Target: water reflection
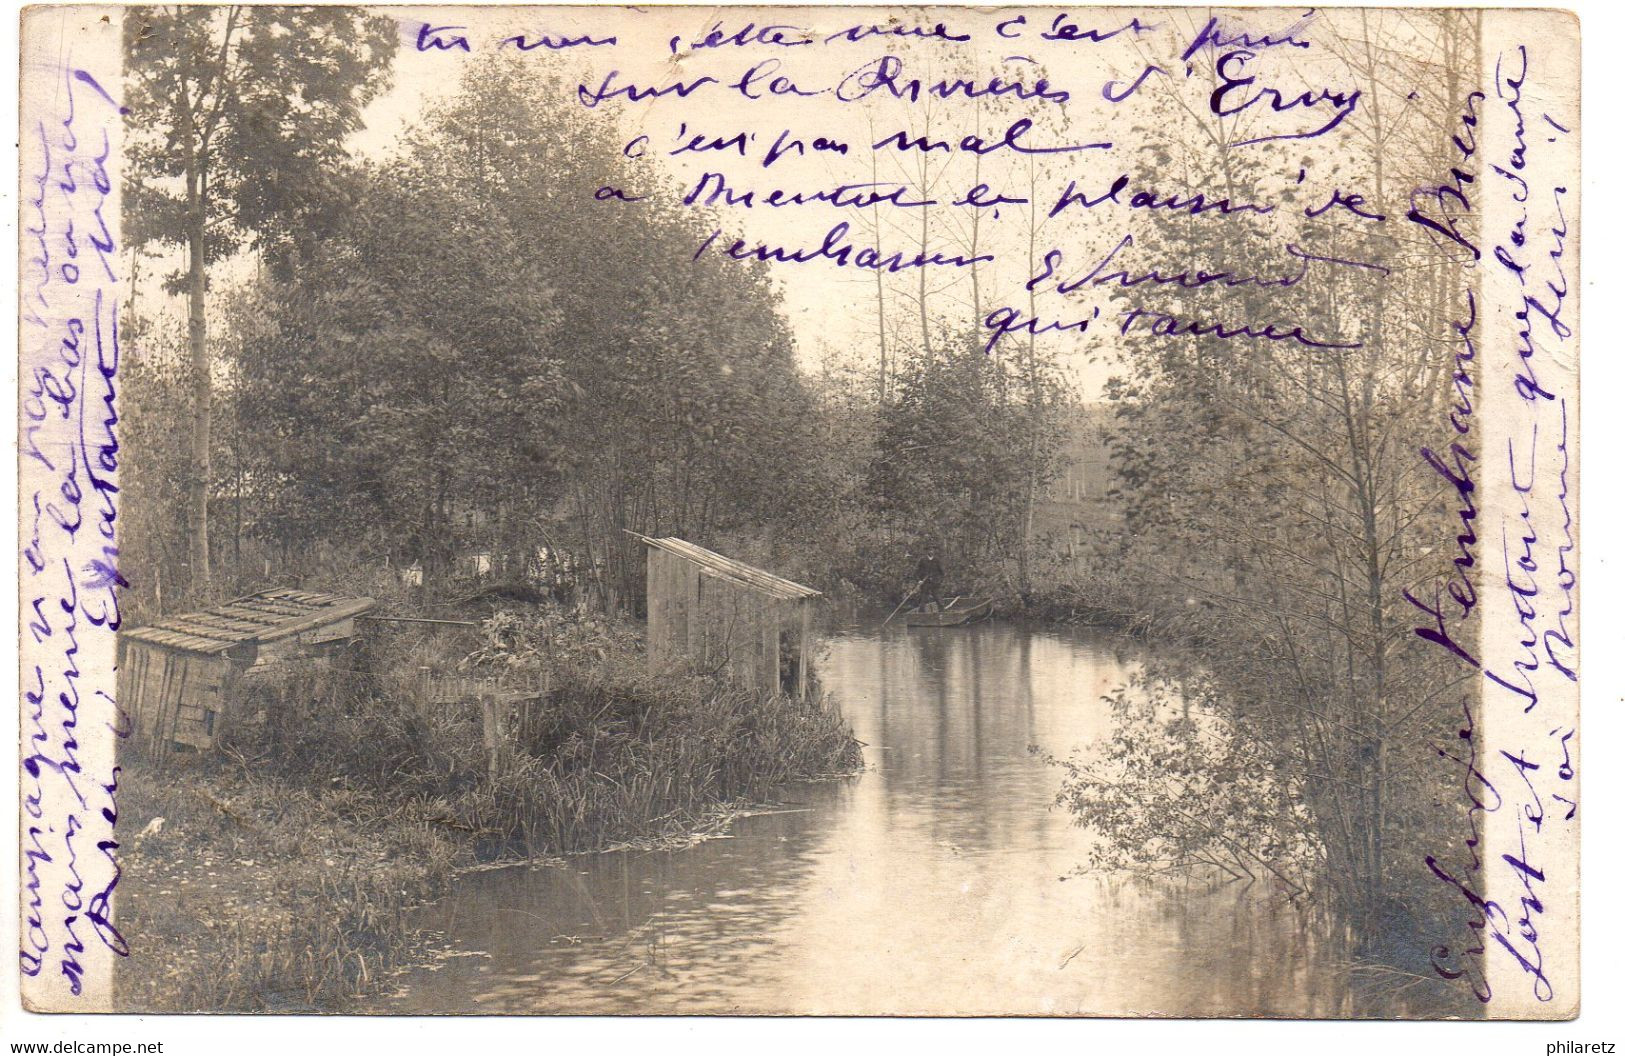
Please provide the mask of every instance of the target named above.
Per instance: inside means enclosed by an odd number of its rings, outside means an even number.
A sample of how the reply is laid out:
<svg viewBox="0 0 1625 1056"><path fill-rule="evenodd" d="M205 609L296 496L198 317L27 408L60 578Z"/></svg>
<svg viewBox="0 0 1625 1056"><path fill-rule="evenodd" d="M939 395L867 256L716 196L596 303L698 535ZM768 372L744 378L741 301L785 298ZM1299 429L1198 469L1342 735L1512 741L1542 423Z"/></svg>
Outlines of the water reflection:
<svg viewBox="0 0 1625 1056"><path fill-rule="evenodd" d="M1100 699L1121 684L1135 662L1099 637L1036 632L996 625L837 638L818 668L867 747L868 772L850 781L788 790L783 812L747 819L727 838L679 852L625 853L578 858L566 866L489 872L468 878L428 920L461 948L482 953L409 975L390 1011L645 1013L969 1013L1227 1015L1347 1015L1348 995L1330 953L1294 908L1259 888L1068 874L1088 857L1091 836L1050 806L1060 778L1027 751L1032 744L1061 753L1109 735L1111 715Z"/></svg>

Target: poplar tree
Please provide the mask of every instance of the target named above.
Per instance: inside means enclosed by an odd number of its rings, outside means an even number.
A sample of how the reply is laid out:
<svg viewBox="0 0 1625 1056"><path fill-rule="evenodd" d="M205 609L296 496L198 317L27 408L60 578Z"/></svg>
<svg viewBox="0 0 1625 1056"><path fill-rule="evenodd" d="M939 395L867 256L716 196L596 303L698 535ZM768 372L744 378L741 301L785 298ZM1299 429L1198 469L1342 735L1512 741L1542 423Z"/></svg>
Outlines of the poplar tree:
<svg viewBox="0 0 1625 1056"><path fill-rule="evenodd" d="M345 140L361 127L361 110L387 86L398 32L392 20L338 7L265 7L232 5L132 7L124 15L129 182L126 191L126 235L135 246L166 245L183 251L185 265L169 279L170 289L185 293L192 396L190 431L191 465L187 485L191 596L202 601L210 590L208 499L211 482L212 386L207 320L208 266L249 248L271 251L284 266L307 228L335 212L332 178L345 156Z"/></svg>

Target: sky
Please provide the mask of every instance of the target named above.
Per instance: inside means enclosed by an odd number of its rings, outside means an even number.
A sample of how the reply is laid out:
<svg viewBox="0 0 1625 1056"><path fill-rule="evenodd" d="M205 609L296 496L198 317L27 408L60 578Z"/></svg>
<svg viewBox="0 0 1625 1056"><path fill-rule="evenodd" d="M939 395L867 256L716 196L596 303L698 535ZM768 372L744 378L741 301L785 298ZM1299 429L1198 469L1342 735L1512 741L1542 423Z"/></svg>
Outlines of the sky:
<svg viewBox="0 0 1625 1056"><path fill-rule="evenodd" d="M1153 51L1190 40L1202 25L1193 13L1114 11L1077 15L1078 32L1094 30L1106 40L1043 41L1053 15L1027 12L1028 22L997 28L1017 11L942 9L919 12L919 27L969 41L875 35L858 42L836 35L855 26L898 26L883 9L835 8L790 13L734 8L677 8L642 13L585 9L461 9L455 25L432 35L451 47L418 49L422 27L448 25L445 14L430 8L387 8L402 31L392 89L369 106L353 148L363 156L384 157L429 104L451 92L466 69L505 51L499 43L512 36L616 38L616 45L525 52L540 72L562 75L567 85L599 86L610 69L618 71L618 84L659 87L708 75L730 84L758 61L780 64L770 72L817 96L749 98L718 85L640 103L615 98L593 109L629 142L646 135L638 166L657 167L686 188L719 170L735 188L809 193L873 181L931 187L931 251L967 256L974 213L978 252L997 258L981 269L982 314L1005 304L1025 306L1028 220L1021 205L996 210L949 207L979 183L1012 198L1004 183L1020 178L1029 156L1007 148L980 155L958 149L964 135L980 134L994 144L1024 115L1034 124L1018 141L1038 151L1112 141L1119 149L1085 149L1033 156L1048 169L1039 183L1044 211L1071 179L1101 194L1125 168L1122 152L1138 114L1101 98L1105 82L1135 76ZM876 344L876 285L873 272L820 263L774 269L803 365L814 367L828 349L873 357ZM799 205L776 208L723 208L724 246L739 236L749 246L817 247L831 227L844 220L852 225L851 240L865 244L880 213L883 252L918 252L920 210ZM881 90L859 105L837 99L843 78L888 54L900 58L905 74L930 82L952 74L986 77L1000 68L1029 84L1046 75L1071 96L1067 103L956 100L906 104ZM1051 222L1037 250L1058 249L1078 263L1120 238L1126 221L1120 216ZM1053 345L1085 396L1095 395L1111 369L1104 342L1065 336ZM966 326L974 319L967 269L927 269L927 300L933 312ZM905 272L889 281L887 315L910 336L918 331L918 272ZM817 136L848 145L846 153L810 151L762 166L767 148L782 132L810 145ZM726 151L668 154L695 134L727 140L742 133L749 137L744 157ZM954 149L929 152L867 149L895 132L927 136ZM694 49L720 26L724 40L751 26L746 43ZM763 40L808 38L814 43L786 47ZM761 34L764 27L793 18L795 27ZM1271 20L1290 27L1297 15Z"/></svg>
<svg viewBox="0 0 1625 1056"><path fill-rule="evenodd" d="M398 147L402 134L471 69L516 52L508 38L614 40L614 45L527 49L522 60L566 85L560 106L579 107L575 85L695 86L640 102L612 97L591 109L634 151L632 195L662 184L688 188L713 171L738 190L808 194L877 181L911 199L930 197L928 248L939 254L993 256L972 273L970 268L923 268L929 316L966 328L999 307L1026 312L1031 263L1054 253L1057 277L1084 272L1134 228L1135 212L1124 208L1074 209L1044 223L1029 245L1029 228L1069 185L1097 197L1130 168L1147 135L1186 138L1206 134L1197 119L1212 82L1212 62L1185 67L1195 80L1177 78L1182 51L1202 33L1207 10L1063 9L908 9L901 24L890 9L839 7L790 11L741 8L459 8L377 8L396 22L401 36L390 89L369 105L350 147L359 156L381 159ZM875 272L819 261L772 268L803 367L815 368L830 351L866 363L878 357ZM923 209L806 204L772 208L760 202L753 208L719 206L722 234L708 251L720 252L731 244L816 248L836 223L849 223L848 242L867 246L878 231L883 253L918 253ZM896 83L969 77L985 89L994 74L1020 83L1024 93L905 101L881 89L853 103L863 72L889 56L898 63ZM1108 325L1084 333L1064 328L1038 338L1070 372L1081 396L1094 399L1117 365ZM1329 137L1238 148L1243 163L1296 171L1302 158L1310 187L1325 180L1340 147ZM892 339L918 334L921 268L887 278L885 307ZM1251 12L1247 24L1221 23L1223 33L1311 40L1324 28L1297 9ZM1318 46L1277 48L1254 62L1297 87L1331 82L1311 71L1329 64ZM1048 323L1075 323L1097 308L1115 313L1102 295L1063 297L1041 287L1039 316ZM1190 114L1185 127L1146 127L1157 91ZM766 166L767 147L781 136L810 145L820 137L847 149L786 154ZM695 136L745 140L743 151L671 152ZM936 141L942 149L869 149L897 133ZM983 197L1032 198L997 208L954 207L980 183ZM1031 122L1012 146L967 152L962 137L979 134L985 146L1001 142L1019 121ZM1127 193L1191 194L1172 174L1160 185L1131 184ZM1229 267L1219 218L1207 267ZM727 88L758 62L766 72L747 92ZM241 260L222 267L222 279L245 276L250 265ZM783 77L807 95L772 92L772 77ZM1158 69L1137 94L1126 90L1150 64ZM1256 111L1236 119L1238 133L1257 131ZM1326 104L1297 123L1324 120Z"/></svg>

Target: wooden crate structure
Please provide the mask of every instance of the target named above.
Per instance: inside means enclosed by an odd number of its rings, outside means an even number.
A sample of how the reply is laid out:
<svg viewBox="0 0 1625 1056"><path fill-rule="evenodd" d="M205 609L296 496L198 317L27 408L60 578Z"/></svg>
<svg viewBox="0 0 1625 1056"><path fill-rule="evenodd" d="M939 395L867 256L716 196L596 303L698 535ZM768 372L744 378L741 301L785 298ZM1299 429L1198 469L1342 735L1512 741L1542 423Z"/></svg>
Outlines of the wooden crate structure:
<svg viewBox="0 0 1625 1056"><path fill-rule="evenodd" d="M781 645L788 638L795 666L794 693L804 696L807 692L811 643L811 605L820 592L674 537L654 538L639 536L648 548L647 576L648 660L652 671L684 659L702 670L724 671L739 683L760 693L781 692Z"/></svg>
<svg viewBox="0 0 1625 1056"><path fill-rule="evenodd" d="M355 634L355 619L375 607L371 598L274 588L205 610L166 618L153 624L119 633L117 686L120 707L130 720L132 737L154 758L164 758L175 745L207 750L215 744L226 722L227 688L234 675L256 664L292 656L318 653L350 640Z"/></svg>

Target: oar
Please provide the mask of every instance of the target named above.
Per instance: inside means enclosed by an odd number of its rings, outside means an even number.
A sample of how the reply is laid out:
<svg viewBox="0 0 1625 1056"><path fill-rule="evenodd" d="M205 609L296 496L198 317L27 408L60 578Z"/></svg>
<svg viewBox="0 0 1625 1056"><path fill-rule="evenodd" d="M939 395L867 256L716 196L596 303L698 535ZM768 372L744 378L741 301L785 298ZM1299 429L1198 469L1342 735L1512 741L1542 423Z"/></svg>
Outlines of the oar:
<svg viewBox="0 0 1625 1056"><path fill-rule="evenodd" d="M907 603L920 588L925 580L921 580L909 591L898 605L880 626L883 628L888 624Z"/></svg>

